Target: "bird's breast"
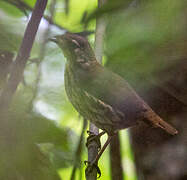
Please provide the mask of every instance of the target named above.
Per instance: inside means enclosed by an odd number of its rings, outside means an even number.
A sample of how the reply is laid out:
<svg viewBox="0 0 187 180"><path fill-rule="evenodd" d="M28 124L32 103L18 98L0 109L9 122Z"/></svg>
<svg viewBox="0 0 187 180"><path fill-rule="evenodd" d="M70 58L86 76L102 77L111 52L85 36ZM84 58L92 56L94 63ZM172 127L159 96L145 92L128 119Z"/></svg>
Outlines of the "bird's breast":
<svg viewBox="0 0 187 180"><path fill-rule="evenodd" d="M82 89L77 81L73 71L70 66L66 66L65 73L65 87L66 93L70 101L76 110L85 118L89 120L93 123L99 128L104 130L109 133L113 132L117 129L116 126L121 124L121 120L126 117L123 117L124 115L112 108L110 105L106 104L100 100L93 96L88 93Z"/></svg>

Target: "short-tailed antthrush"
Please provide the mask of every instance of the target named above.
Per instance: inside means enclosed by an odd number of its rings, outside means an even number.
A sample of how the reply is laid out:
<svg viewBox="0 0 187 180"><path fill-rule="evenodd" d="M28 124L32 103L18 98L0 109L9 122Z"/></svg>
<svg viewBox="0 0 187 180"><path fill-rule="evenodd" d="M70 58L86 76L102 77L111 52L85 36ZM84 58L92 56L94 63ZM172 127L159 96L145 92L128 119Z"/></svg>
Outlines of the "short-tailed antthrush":
<svg viewBox="0 0 187 180"><path fill-rule="evenodd" d="M112 72L98 63L96 59L93 51L87 39L79 35L70 33L65 33L67 34L56 36L51 40L57 43L62 50L67 60L65 72L65 89L68 97L71 102L77 111L85 118L89 120L99 128L105 131L111 137L116 131L130 127L136 125L140 121L144 121L152 126L161 128L171 135L177 134L177 130L170 125L159 117L144 100L142 100L124 79L118 75Z"/></svg>

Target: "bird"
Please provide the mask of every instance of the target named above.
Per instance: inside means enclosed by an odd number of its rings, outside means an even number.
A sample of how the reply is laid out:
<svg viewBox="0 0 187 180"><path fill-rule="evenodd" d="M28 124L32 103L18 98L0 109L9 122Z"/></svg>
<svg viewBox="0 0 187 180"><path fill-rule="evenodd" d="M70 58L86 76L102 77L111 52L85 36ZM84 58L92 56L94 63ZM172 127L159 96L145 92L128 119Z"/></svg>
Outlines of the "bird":
<svg viewBox="0 0 187 180"><path fill-rule="evenodd" d="M90 121L105 132L111 137L117 132L122 129L125 129L136 125L142 121L150 125L150 127L160 128L171 135L175 135L179 132L174 127L163 120L135 91L124 78L106 68L99 63L96 58L93 50L87 39L77 34L66 32L65 34L55 36L49 40L56 43L61 48L66 59L65 72L64 76L66 93L70 101L79 114Z"/></svg>

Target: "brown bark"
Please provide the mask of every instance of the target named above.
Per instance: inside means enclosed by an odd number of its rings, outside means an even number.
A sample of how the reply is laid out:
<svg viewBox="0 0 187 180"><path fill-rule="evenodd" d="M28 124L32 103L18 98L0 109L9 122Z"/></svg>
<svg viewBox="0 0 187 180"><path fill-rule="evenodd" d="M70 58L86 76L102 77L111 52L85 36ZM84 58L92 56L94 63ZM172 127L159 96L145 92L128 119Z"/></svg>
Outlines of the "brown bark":
<svg viewBox="0 0 187 180"><path fill-rule="evenodd" d="M17 7L15 8L21 9L19 10L26 14L26 11L33 11L33 8L23 1L19 0L2 0L5 1L5 2L10 4L12 5ZM44 15L43 18L44 16L45 20L49 22L49 24L53 25L62 30L68 30L64 27L63 27L52 20L54 19L49 16Z"/></svg>
<svg viewBox="0 0 187 180"><path fill-rule="evenodd" d="M17 88L18 85L22 79L23 73L27 60L29 57L33 44L39 25L45 9L47 4L47 0L39 0L37 1L30 20L27 26L18 54L15 61L14 65L10 74L10 77L1 94L0 99L0 104L1 110L6 109L7 109Z"/></svg>
<svg viewBox="0 0 187 180"><path fill-rule="evenodd" d="M122 161L121 157L120 148L121 147L120 144L119 134L117 133L115 136L114 135L110 144L110 161L111 175L111 179L114 180L123 180L123 174Z"/></svg>
<svg viewBox="0 0 187 180"><path fill-rule="evenodd" d="M102 53L103 47L103 35L105 32L105 21L102 19L97 19L96 22L96 26L95 43L95 54L97 59L101 64L102 60L103 52ZM99 145L98 144L96 141L93 141L89 144L88 149L88 161L90 162L94 161L94 160L98 154ZM96 180L97 178L97 170L95 168L90 172L86 171L86 179L89 180ZM90 132L92 132L96 135L98 135L99 131L99 130L94 124L90 123L90 127L89 128ZM104 0L98 0L98 7L102 6L102 5L104 2Z"/></svg>

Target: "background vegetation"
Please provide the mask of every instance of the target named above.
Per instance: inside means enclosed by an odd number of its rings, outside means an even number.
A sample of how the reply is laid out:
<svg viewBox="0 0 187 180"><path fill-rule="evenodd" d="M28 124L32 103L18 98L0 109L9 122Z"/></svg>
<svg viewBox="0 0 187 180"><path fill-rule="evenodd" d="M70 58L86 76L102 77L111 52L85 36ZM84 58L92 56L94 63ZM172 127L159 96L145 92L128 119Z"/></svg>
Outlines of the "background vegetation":
<svg viewBox="0 0 187 180"><path fill-rule="evenodd" d="M85 179L84 173L85 167L83 161L87 159L87 151L85 145L86 132L84 123L67 99L64 89L64 71L65 59L60 49L54 43L46 43L49 37L69 31L73 32L88 31L95 31L95 18L104 17L107 24L105 36L103 64L126 79L138 93L160 116L174 125L179 131L178 137L170 137L159 130L149 128L144 124L129 130L120 131L120 142L117 146L120 150L121 154L120 158L123 169L123 176L112 177L109 150L103 154L99 164L102 172L101 180L113 178L113 180L130 179L130 180L141 179L152 180L156 179L184 180L187 176L187 170L184 168L187 162L186 142L187 132L186 112L187 98L187 62L186 55L187 39L186 32L187 26L185 1L154 0L150 1L140 0L125 0L108 1L102 8L98 9L96 0L49 0L39 27L32 51L26 64L21 82L18 87L5 118L0 115L0 179L5 180L13 179L17 180L70 179L73 167L79 168L75 175L75 179ZM32 0L0 0L0 94L6 85L9 74L14 67L12 61L14 61L19 49L27 25L36 1ZM88 37L93 47L94 33ZM80 143L80 136L83 130L83 139ZM103 137L102 143L107 139ZM79 143L81 148L77 148Z"/></svg>

